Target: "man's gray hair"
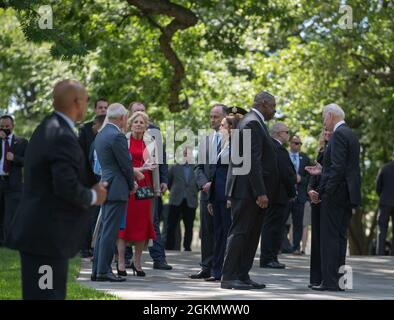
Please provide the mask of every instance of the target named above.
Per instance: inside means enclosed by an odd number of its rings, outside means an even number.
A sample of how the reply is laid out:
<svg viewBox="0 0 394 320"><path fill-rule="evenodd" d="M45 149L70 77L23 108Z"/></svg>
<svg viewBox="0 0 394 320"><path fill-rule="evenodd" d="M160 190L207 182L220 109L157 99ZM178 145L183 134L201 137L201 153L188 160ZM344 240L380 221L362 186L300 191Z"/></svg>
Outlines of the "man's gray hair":
<svg viewBox="0 0 394 320"><path fill-rule="evenodd" d="M253 105L254 107L259 106L265 102L268 102L275 103L275 98L273 95L266 91L262 91L255 96Z"/></svg>
<svg viewBox="0 0 394 320"><path fill-rule="evenodd" d="M110 105L107 110L107 117L109 120L114 119L119 119L124 116L127 115L128 111L126 109L122 104L118 103L114 103Z"/></svg>
<svg viewBox="0 0 394 320"><path fill-rule="evenodd" d="M271 136L276 136L279 132L283 131L283 128L286 127L287 127L284 123L280 122L278 122L273 125L272 126L270 130Z"/></svg>
<svg viewBox="0 0 394 320"><path fill-rule="evenodd" d="M325 106L324 105L323 112L323 116L326 114L330 113L335 115L339 117L343 120L345 119L345 113L342 108L337 105L338 104L332 103Z"/></svg>

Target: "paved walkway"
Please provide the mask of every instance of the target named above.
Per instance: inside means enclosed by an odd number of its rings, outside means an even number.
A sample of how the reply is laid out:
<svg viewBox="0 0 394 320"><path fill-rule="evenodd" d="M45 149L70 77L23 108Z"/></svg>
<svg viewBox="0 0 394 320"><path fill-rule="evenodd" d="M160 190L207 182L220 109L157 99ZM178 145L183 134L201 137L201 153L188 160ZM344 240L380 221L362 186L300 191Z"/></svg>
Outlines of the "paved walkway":
<svg viewBox="0 0 394 320"><path fill-rule="evenodd" d="M167 260L175 268L171 271L152 270L152 263L148 254L144 252L143 261L143 269L148 275L144 278L136 277L129 275L126 282L118 284L94 282L90 282L91 264L88 260L83 260L81 272L78 281L87 286L116 295L122 299L135 299L139 300L162 299L215 299L219 300L232 299L394 299L394 257L359 256L348 258L347 263L353 268L353 290L337 293L316 292L306 288L309 281L309 256L282 255L279 260L287 265L287 269L281 270L263 269L259 268L259 260L257 255L251 274L253 280L267 284L267 288L263 290L255 290L245 291L220 289L220 283L210 283L199 280L192 280L188 278L188 274L198 271L200 255L198 252L190 252L168 251Z"/></svg>

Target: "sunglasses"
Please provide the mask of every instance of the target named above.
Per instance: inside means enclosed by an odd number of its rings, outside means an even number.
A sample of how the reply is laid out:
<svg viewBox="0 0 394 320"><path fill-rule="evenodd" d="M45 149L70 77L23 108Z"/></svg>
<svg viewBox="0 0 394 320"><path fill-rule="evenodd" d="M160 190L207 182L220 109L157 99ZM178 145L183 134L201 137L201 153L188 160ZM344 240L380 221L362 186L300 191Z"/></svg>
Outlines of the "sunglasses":
<svg viewBox="0 0 394 320"><path fill-rule="evenodd" d="M302 143L300 142L291 142L295 145L302 145Z"/></svg>

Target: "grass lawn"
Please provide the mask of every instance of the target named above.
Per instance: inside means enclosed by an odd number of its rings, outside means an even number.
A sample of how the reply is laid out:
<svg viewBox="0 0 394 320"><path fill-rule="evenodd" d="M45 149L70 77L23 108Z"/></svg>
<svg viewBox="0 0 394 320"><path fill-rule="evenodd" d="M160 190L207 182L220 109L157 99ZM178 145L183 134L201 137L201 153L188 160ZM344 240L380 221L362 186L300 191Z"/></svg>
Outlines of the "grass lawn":
<svg viewBox="0 0 394 320"><path fill-rule="evenodd" d="M20 263L19 252L10 250L4 248L0 248L0 300L11 299L21 299L21 286ZM76 279L79 273L80 265L80 258L76 258L70 260L69 267L67 294L67 299L70 300L117 300L117 297L97 291L93 289L83 286L76 282Z"/></svg>

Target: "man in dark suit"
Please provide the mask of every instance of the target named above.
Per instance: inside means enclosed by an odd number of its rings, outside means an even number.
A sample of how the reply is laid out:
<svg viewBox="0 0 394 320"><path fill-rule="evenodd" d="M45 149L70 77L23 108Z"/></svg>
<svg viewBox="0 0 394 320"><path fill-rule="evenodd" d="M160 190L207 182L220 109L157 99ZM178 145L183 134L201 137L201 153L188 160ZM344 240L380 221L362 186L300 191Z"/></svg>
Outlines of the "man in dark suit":
<svg viewBox="0 0 394 320"><path fill-rule="evenodd" d="M22 178L22 170L24 163L24 155L28 143L26 139L17 136L13 134L14 126L14 119L8 115L4 115L0 117L0 137L1 141L0 156L0 238L0 246L3 242L6 231L10 224L17 208L21 196L23 183Z"/></svg>
<svg viewBox="0 0 394 320"><path fill-rule="evenodd" d="M68 259L74 256L79 250L81 242L89 227L90 216L88 212L89 206L102 204L106 197L106 183L97 184L91 189L87 182L83 151L78 142L75 130L74 123L83 120L85 115L88 97L85 88L76 80L64 80L55 85L53 93L55 112L44 119L34 132L26 151L24 174L25 179L24 190L21 201L7 236L6 244L11 248L19 250L21 258L23 299L64 299L66 294Z"/></svg>
<svg viewBox="0 0 394 320"><path fill-rule="evenodd" d="M284 123L278 122L273 125L271 129L272 140L277 154L279 175L280 181L278 195L267 210L263 225L261 236L261 247L260 266L264 268L269 268L282 269L286 266L278 261L278 256L283 238L284 231L289 209L289 203L290 199L294 200L296 193L296 173L293 165L290 159L289 154L283 144L289 141L289 129Z"/></svg>
<svg viewBox="0 0 394 320"><path fill-rule="evenodd" d="M169 182L168 186L170 191L170 196L169 203L170 207L167 224L167 232L166 249L174 251L176 239L176 233L180 218L182 217L184 223L185 231L183 245L185 251L191 251L191 247L193 232L193 225L195 217L195 212L198 205L198 190L194 170L192 148L189 147L185 147L184 152L184 163L182 164L178 163L172 166L169 171Z"/></svg>
<svg viewBox="0 0 394 320"><path fill-rule="evenodd" d="M307 190L309 179L309 175L305 168L305 167L310 165L310 161L309 157L305 154L301 152L300 153L302 144L301 139L297 136L293 136L290 141L290 158L293 164L297 174L297 196L295 200L290 203L289 210L289 215L290 213L292 218L293 232L293 244L292 251L296 254L301 254L300 247L300 243L302 238L303 230L303 223L305 203L308 199Z"/></svg>
<svg viewBox="0 0 394 320"><path fill-rule="evenodd" d="M79 142L83 150L86 163L87 170L89 183L94 184L98 182L96 177L92 170L90 159L91 146L94 140L98 130L95 127L95 121L96 117L101 116L105 116L107 111L108 105L108 101L104 98L100 98L96 100L94 105L95 119L92 120L83 124L79 131ZM91 232L89 231L86 236L86 240L82 242L81 255L84 259L92 256L92 253L90 245L91 241ZM99 212L100 208L99 206L94 206L90 209L92 218L92 226L91 230L94 229Z"/></svg>
<svg viewBox="0 0 394 320"><path fill-rule="evenodd" d="M134 189L134 175L131 155L129 151L126 135L121 131L127 126L127 116L128 112L124 106L118 103L113 103L108 107L107 114L108 124L97 134L94 144L98 160L101 166L102 180L108 182L108 196L106 201L102 207L102 215L97 238L95 245L91 281L100 281L121 282L126 279L113 275L111 264L115 251L116 243L122 220L125 213L130 194Z"/></svg>
<svg viewBox="0 0 394 320"><path fill-rule="evenodd" d="M379 172L376 185L376 190L380 198L379 204L378 229L377 255L385 255L385 247L386 239L390 217L391 215L392 227L392 234L394 235L394 167L394 152L393 150L392 161L383 166ZM391 255L394 255L394 236L392 238Z"/></svg>
<svg viewBox="0 0 394 320"><path fill-rule="evenodd" d="M232 218L232 223L229 233L223 269L221 288L226 289L240 289L247 290L255 288L265 288L264 284L257 283L250 279L249 272L252 267L262 228L263 217L269 205L274 202L278 192L278 183L279 177L276 151L268 131L265 122L270 120L274 117L276 104L275 99L270 93L262 91L255 97L252 111L245 115L240 122L237 128L240 134L240 141L239 146L232 142L231 160L225 193L231 198ZM242 166L248 161L250 165L250 171L241 175L235 170L242 165L234 163L237 148L244 159ZM249 140L251 144L251 151L243 146Z"/></svg>
<svg viewBox="0 0 394 320"><path fill-rule="evenodd" d="M312 286L312 290L325 291L336 291L345 290L344 286L340 285L340 278L345 266L347 243L347 231L350 224L353 208L361 204L361 181L359 161L360 147L358 139L351 129L345 123L345 113L337 104L329 104L323 108L324 127L328 130L333 132L324 155L323 166L318 165L306 168L310 174L322 174L318 193L311 197L312 202L316 203L321 198L321 251L322 283L318 286Z"/></svg>
<svg viewBox="0 0 394 320"><path fill-rule="evenodd" d="M200 226L201 248L201 260L200 264L201 268L199 272L190 275L190 278L195 279L205 279L211 277L211 273L214 251L214 237L213 218L208 211L208 202L209 192L216 169L216 156L212 154L216 152L218 143L217 142L220 136L219 130L222 119L227 115L228 111L227 105L219 104L214 104L210 111L210 123L211 127L214 131L207 136L203 136L199 145L199 150L198 163L194 168L197 184L200 191ZM215 152L212 152L214 148Z"/></svg>
<svg viewBox="0 0 394 320"><path fill-rule="evenodd" d="M153 261L153 268L161 270L172 270L172 266L167 263L164 244L162 240L160 226L160 217L163 205L161 196L154 196L154 214L153 221L156 237L153 241L153 245L148 248L151 257ZM165 146L162 140L161 132L159 127L152 123L149 123L148 129L148 133L154 137L155 141L158 146L159 154L158 158L164 160L159 165L159 177L161 194L164 194L168 188L168 166L166 162L166 157ZM142 102L134 101L129 106L129 110L131 114L138 111L146 112L146 107ZM132 258L132 251L130 247L126 247L126 259L129 260Z"/></svg>

